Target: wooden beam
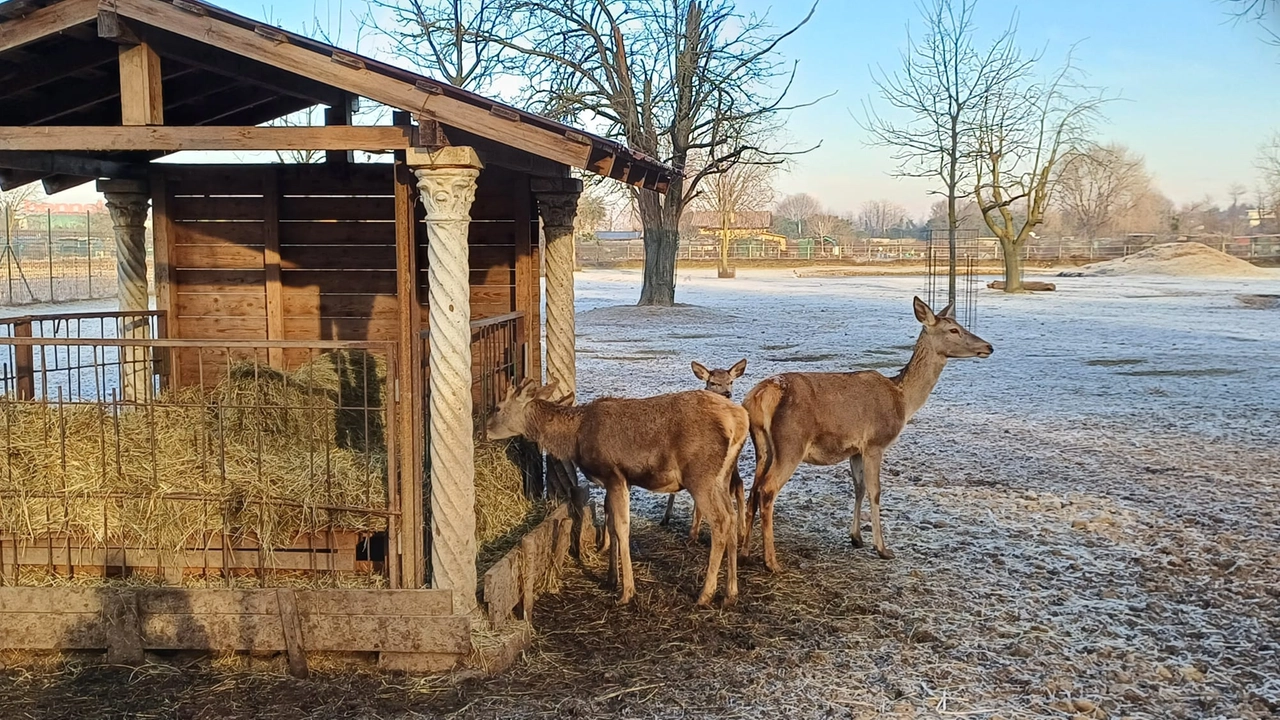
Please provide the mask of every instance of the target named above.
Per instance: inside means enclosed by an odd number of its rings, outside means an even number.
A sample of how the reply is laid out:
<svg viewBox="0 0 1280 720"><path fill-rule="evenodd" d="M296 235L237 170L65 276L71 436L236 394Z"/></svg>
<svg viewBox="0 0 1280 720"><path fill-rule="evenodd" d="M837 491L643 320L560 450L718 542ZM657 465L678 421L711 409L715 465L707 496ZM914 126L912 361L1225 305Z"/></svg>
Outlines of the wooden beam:
<svg viewBox="0 0 1280 720"><path fill-rule="evenodd" d="M454 145L474 147L485 166L494 165L538 176L557 177L569 176L569 166L565 164L453 127L444 124L443 130L450 143Z"/></svg>
<svg viewBox="0 0 1280 720"><path fill-rule="evenodd" d="M11 150L101 152L140 150L173 152L188 150L284 151L295 150L359 150L377 152L412 147L412 133L409 128L381 126L281 127L185 126L143 127L86 127L82 126L14 127L0 127L0 145Z"/></svg>
<svg viewBox="0 0 1280 720"><path fill-rule="evenodd" d="M48 152L24 152L0 151L0 167L21 170L42 172L48 174L66 174L84 177L116 177L121 178L146 177L146 164L100 159L71 154Z"/></svg>
<svg viewBox="0 0 1280 720"><path fill-rule="evenodd" d="M329 126L346 126L351 124L352 109L351 102L348 100L338 105L326 108L324 112L325 124ZM348 164L354 161L353 154L349 151L327 151L326 156L326 163L333 164Z"/></svg>
<svg viewBox="0 0 1280 720"><path fill-rule="evenodd" d="M24 17L8 20L0 25L0 53L6 52L95 19L98 13L98 0L62 0L64 1L32 12Z"/></svg>
<svg viewBox="0 0 1280 720"><path fill-rule="evenodd" d="M424 534L427 530L423 513L423 463L426 447L420 430L424 409L423 342L419 334L423 328L422 307L418 294L417 192L416 179L409 167L398 161L394 169L397 276L397 299L399 319L399 358L402 387L400 407L402 414L399 425L403 433L399 446L403 455L400 465L399 496L401 517L399 548L389 549L389 564L398 552L403 587L420 589L425 583L425 549Z"/></svg>
<svg viewBox="0 0 1280 720"><path fill-rule="evenodd" d="M326 62L323 56L311 50L261 36L251 30L212 18L182 11L169 4L142 0L117 0L117 12L128 17L333 86L393 107L423 114L434 114L440 121L486 137L499 137L509 144L545 157L577 167L585 167L591 147L570 140L559 134L492 114L489 110L440 94L434 94L402 81L373 71L357 69L335 62ZM364 149L351 147L335 149Z"/></svg>
<svg viewBox="0 0 1280 720"><path fill-rule="evenodd" d="M158 54L146 43L119 47L121 114L122 124L126 126L164 125L164 112L161 63Z"/></svg>

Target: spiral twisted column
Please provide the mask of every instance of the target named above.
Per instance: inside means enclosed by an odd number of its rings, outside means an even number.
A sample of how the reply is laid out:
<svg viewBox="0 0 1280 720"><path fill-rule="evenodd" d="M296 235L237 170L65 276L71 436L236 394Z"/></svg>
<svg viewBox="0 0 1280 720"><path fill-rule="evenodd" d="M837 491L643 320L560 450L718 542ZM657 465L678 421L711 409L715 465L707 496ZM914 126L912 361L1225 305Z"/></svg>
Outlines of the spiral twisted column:
<svg viewBox="0 0 1280 720"><path fill-rule="evenodd" d="M467 613L475 607L477 584L476 561L477 552L475 507L468 231L478 176L483 165L470 147L447 147L435 151L409 149L405 162L413 168L424 207L428 241L429 342L429 430L432 575L433 586L453 591L454 613Z"/></svg>
<svg viewBox="0 0 1280 720"><path fill-rule="evenodd" d="M145 225L149 210L150 196L146 184L138 181L109 180L101 182L98 189L104 193L107 208L112 219L117 250L118 308L121 312L145 312L149 310L149 289L147 279ZM121 399L128 401L140 401L150 398L151 371L147 349L139 347L121 347ZM150 320L145 317L124 317L120 337L131 339L146 339L150 337Z"/></svg>
<svg viewBox="0 0 1280 720"><path fill-rule="evenodd" d="M572 399L576 399L576 336L574 282L575 251L574 244L574 224L582 182L572 178L533 178L531 188L536 199L546 241L545 263L546 285L545 325L546 331L546 363L548 380L557 382L562 394ZM567 499L576 485L576 471L571 464L550 457L547 463L549 486L554 494Z"/></svg>

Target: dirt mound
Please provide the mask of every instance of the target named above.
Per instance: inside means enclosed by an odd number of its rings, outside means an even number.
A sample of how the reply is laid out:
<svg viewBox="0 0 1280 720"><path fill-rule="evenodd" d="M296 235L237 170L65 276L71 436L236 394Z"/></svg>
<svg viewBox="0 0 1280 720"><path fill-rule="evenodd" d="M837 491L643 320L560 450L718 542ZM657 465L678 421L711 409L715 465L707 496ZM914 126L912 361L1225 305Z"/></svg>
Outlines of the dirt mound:
<svg viewBox="0 0 1280 720"><path fill-rule="evenodd" d="M1084 276L1159 275L1181 277L1248 277L1267 278L1275 275L1242 260L1197 242L1177 242L1157 245L1130 256L1088 265L1081 269Z"/></svg>

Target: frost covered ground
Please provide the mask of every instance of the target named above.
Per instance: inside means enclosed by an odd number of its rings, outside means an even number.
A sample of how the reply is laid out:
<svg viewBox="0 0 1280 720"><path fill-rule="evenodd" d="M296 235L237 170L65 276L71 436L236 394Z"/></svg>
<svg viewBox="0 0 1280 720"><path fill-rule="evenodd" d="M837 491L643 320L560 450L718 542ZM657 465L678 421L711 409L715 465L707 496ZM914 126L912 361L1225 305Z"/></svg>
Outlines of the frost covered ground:
<svg viewBox="0 0 1280 720"><path fill-rule="evenodd" d="M93 668L49 682L36 678L0 679L0 716L85 716L93 711L198 717L597 717L1264 718L1280 711L1280 310L1249 309L1236 295L1280 293L1280 274L1273 280L1234 281L1128 277L1055 279L1060 291L1029 297L981 291L975 331L997 348L991 359L955 361L886 460L884 515L893 561L848 546L851 498L846 467L801 467L777 504L778 551L787 571L773 576L756 557L741 566L742 602L729 610L694 610L707 544L685 545L691 504L682 495L672 528L657 527L666 499L635 491L633 533L639 595L633 607L617 608L600 582L601 561L568 570L561 594L539 601L535 647L513 671L489 681L414 684L373 676L318 677L304 684L271 674L225 674L204 668L123 675ZM797 278L789 271L740 271L737 280L715 280L708 271L680 272L679 300L691 306L664 310L634 308L640 275L626 271L589 271L578 275L579 387L583 399L605 394L644 395L695 387L689 361L724 367L745 356L750 364L735 397L769 374L785 370L898 369L906 360L918 329L909 305L922 277ZM749 445L741 462L749 484L753 457Z"/></svg>

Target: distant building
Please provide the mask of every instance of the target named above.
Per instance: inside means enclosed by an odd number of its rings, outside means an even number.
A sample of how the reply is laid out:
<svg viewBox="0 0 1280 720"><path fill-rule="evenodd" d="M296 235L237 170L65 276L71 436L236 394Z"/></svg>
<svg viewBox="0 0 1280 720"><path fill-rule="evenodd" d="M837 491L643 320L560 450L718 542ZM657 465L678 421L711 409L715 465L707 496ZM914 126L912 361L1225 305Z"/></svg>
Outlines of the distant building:
<svg viewBox="0 0 1280 720"><path fill-rule="evenodd" d="M57 203L29 201L23 204L17 226L22 230L84 230L89 216L98 216L92 222L110 222L105 219L107 212L104 201L99 200L95 203ZM104 232L110 225L103 225Z"/></svg>
<svg viewBox="0 0 1280 720"><path fill-rule="evenodd" d="M631 230L627 231L597 231L592 235L599 241L634 241L643 239L644 235L643 230Z"/></svg>

